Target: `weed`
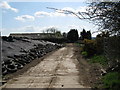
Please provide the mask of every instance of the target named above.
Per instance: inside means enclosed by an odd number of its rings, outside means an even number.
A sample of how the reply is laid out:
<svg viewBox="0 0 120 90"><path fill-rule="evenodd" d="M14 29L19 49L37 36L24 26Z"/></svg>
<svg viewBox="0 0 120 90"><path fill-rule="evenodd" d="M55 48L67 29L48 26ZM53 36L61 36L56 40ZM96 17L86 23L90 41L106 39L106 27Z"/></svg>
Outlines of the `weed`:
<svg viewBox="0 0 120 90"><path fill-rule="evenodd" d="M120 87L120 73L118 72L109 72L111 73L107 73L102 79L103 84L103 88L106 88L110 90L118 90Z"/></svg>
<svg viewBox="0 0 120 90"><path fill-rule="evenodd" d="M89 56L87 55L89 54L85 51L84 50L81 54L85 57Z"/></svg>

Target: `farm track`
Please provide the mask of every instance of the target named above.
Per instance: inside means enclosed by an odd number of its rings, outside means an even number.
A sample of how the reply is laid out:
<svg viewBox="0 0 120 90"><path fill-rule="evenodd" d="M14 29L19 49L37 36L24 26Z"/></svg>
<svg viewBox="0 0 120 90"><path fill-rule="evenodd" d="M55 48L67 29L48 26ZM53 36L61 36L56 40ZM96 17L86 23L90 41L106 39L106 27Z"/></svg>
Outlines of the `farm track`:
<svg viewBox="0 0 120 90"><path fill-rule="evenodd" d="M88 86L85 86L83 83L81 75L79 68L79 63L75 54L75 49L72 45L68 45L65 47L61 48L47 56L40 62L36 65L28 69L28 70L21 74L15 77L14 77L8 81L4 86L3 84L3 88L88 88Z"/></svg>

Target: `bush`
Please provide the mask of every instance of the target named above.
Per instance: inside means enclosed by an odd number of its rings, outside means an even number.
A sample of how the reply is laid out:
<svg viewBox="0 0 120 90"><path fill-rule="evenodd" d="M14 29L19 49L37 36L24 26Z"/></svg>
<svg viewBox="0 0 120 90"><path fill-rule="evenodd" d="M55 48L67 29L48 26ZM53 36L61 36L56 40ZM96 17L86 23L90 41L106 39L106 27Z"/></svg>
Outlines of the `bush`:
<svg viewBox="0 0 120 90"><path fill-rule="evenodd" d="M51 41L49 42L60 43L58 44L64 43L68 41L66 38L46 38L42 39L41 38L40 40ZM39 40L39 39L33 39L35 40Z"/></svg>
<svg viewBox="0 0 120 90"><path fill-rule="evenodd" d="M1 38L5 41L10 42L14 42L13 39L13 37L12 36L6 37L8 36L4 36Z"/></svg>
<svg viewBox="0 0 120 90"><path fill-rule="evenodd" d="M87 52L88 53L88 57L92 56L96 53L95 40L90 40L86 39L82 42L84 42L84 45L83 50Z"/></svg>
<svg viewBox="0 0 120 90"><path fill-rule="evenodd" d="M103 38L97 38L94 40L83 39L85 40L83 41L84 43L83 51L86 51L88 53L88 57L93 56L95 54L99 55L103 53Z"/></svg>
<svg viewBox="0 0 120 90"><path fill-rule="evenodd" d="M103 88L106 88L110 90L116 90L120 89L120 73L116 72L112 72L107 74L102 78L103 86Z"/></svg>
<svg viewBox="0 0 120 90"><path fill-rule="evenodd" d="M108 63L108 61L106 57L102 55L94 55L90 60L89 62L92 63L99 63L104 66L106 66Z"/></svg>

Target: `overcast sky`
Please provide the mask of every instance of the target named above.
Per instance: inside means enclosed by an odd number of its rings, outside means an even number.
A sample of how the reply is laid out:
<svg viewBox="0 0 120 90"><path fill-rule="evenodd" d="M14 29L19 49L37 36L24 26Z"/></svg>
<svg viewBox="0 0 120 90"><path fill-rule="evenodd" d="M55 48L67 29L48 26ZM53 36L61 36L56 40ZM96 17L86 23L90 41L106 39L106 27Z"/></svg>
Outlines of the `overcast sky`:
<svg viewBox="0 0 120 90"><path fill-rule="evenodd" d="M84 12L86 9L87 5L84 0L80 0L80 2L75 2L77 1L71 2L56 2L51 2L48 0L48 2L43 2L46 0L39 2L19 2L13 2L14 0L11 2L9 0L7 1L1 1L0 4L0 8L1 8L0 12L2 12L2 18L0 18L2 22L0 22L0 25L2 25L2 35L8 35L11 33L36 32L41 32L46 29L50 27L55 27L62 32L68 32L71 28L78 29L78 30L80 34L80 30L81 32L83 28L87 30L91 30L92 33L95 29L96 30L95 26L87 21L83 20L79 20L76 16L68 14L68 15L61 13L56 12L53 10L46 8L47 7L52 7L60 9L69 10L71 10L77 13L80 12ZM95 35L96 34L92 35L95 36Z"/></svg>

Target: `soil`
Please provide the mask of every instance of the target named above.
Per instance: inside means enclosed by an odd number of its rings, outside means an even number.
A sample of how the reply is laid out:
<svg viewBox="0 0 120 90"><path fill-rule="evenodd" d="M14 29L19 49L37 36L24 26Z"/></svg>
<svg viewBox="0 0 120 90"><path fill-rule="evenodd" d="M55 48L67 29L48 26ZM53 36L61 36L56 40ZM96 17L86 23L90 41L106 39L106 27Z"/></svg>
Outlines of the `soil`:
<svg viewBox="0 0 120 90"><path fill-rule="evenodd" d="M80 76L81 81L83 81L83 83L85 86L89 86L90 87L95 88L96 86L101 84L100 80L101 78L101 70L102 66L101 65L96 63L92 64L93 63L88 63L88 59L83 58L81 54L80 47L79 46L75 46L75 53L76 57L79 62L79 66Z"/></svg>

